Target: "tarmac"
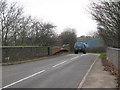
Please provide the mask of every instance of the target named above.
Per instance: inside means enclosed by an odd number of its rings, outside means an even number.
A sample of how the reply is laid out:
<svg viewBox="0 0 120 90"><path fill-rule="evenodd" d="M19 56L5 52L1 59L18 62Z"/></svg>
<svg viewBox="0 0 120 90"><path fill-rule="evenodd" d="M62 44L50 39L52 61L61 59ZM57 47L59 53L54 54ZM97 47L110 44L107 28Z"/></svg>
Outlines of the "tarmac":
<svg viewBox="0 0 120 90"><path fill-rule="evenodd" d="M109 73L111 72L109 72L104 70L104 66L103 66L100 58L98 58L95 62L90 71L86 77L81 87L82 88L116 88L117 84L115 79L117 78Z"/></svg>

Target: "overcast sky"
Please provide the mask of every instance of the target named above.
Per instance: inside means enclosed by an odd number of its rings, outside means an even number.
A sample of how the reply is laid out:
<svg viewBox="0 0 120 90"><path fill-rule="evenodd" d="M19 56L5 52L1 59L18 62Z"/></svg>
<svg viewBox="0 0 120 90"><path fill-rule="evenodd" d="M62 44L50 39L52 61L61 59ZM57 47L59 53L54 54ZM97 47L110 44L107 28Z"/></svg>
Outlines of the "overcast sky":
<svg viewBox="0 0 120 90"><path fill-rule="evenodd" d="M65 28L69 27L71 28L75 28L77 33L77 36L85 35L93 31L96 31L96 25L95 21L92 20L90 16L86 10L86 9L89 4L89 0L6 0L9 2L18 2L19 5L24 7L25 14L27 15L31 15L31 16L36 18L42 21L49 22L51 22L57 26L56 30L56 34L57 32L58 34L62 32Z"/></svg>

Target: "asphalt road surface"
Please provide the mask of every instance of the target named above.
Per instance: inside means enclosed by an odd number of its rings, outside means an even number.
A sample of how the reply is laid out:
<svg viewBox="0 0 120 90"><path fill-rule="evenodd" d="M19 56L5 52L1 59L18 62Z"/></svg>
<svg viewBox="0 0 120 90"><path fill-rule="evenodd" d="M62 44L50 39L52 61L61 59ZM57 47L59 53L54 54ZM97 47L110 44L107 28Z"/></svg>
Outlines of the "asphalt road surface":
<svg viewBox="0 0 120 90"><path fill-rule="evenodd" d="M67 54L69 55L60 56L48 59L37 61L22 64L7 66L3 66L2 69L2 87L5 88L77 88L79 84L87 72L90 67L98 56L97 54Z"/></svg>

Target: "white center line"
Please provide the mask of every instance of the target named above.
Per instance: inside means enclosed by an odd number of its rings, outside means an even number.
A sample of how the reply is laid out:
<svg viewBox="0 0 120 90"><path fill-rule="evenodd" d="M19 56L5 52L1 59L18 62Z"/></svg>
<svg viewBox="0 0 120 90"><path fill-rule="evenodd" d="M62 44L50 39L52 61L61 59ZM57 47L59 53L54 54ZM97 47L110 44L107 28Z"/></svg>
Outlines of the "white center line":
<svg viewBox="0 0 120 90"><path fill-rule="evenodd" d="M71 60L77 59L79 56L72 58Z"/></svg>
<svg viewBox="0 0 120 90"><path fill-rule="evenodd" d="M41 71L36 73L24 78L12 83L1 88L0 89L0 90L4 88L7 88L18 83L30 78L35 76L41 73L45 72L45 70L43 70Z"/></svg>
<svg viewBox="0 0 120 90"><path fill-rule="evenodd" d="M56 67L68 61L64 61L62 62L57 64L51 67Z"/></svg>

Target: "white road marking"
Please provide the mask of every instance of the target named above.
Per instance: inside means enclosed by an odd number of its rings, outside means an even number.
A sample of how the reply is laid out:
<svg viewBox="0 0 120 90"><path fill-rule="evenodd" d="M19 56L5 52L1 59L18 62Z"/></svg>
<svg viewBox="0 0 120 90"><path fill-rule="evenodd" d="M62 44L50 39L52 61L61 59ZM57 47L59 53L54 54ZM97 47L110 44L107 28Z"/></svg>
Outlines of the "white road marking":
<svg viewBox="0 0 120 90"><path fill-rule="evenodd" d="M78 90L80 87L81 89L87 77L93 66L97 60L99 55L97 53L97 56L93 63L90 67L89 69L83 78L78 87Z"/></svg>
<svg viewBox="0 0 120 90"><path fill-rule="evenodd" d="M79 57L81 57L79 59L83 56L88 54L82 54L82 55L74 57L75 58L70 59L70 61L73 61ZM68 59L68 61L69 61L69 60Z"/></svg>
<svg viewBox="0 0 120 90"><path fill-rule="evenodd" d="M68 61L64 61L62 62L57 64L51 67L56 67Z"/></svg>
<svg viewBox="0 0 120 90"><path fill-rule="evenodd" d="M69 60L73 60L79 57L78 55L77 57L75 57Z"/></svg>
<svg viewBox="0 0 120 90"><path fill-rule="evenodd" d="M78 55L77 57L75 57L69 60L64 61L53 66L51 67L56 67L68 61L69 63L69 61L73 61L75 59L79 57Z"/></svg>
<svg viewBox="0 0 120 90"><path fill-rule="evenodd" d="M30 78L35 76L41 73L45 72L45 70L41 70L41 71L36 73L24 78L12 83L1 88L0 89L0 90L4 88L7 88L18 83Z"/></svg>

